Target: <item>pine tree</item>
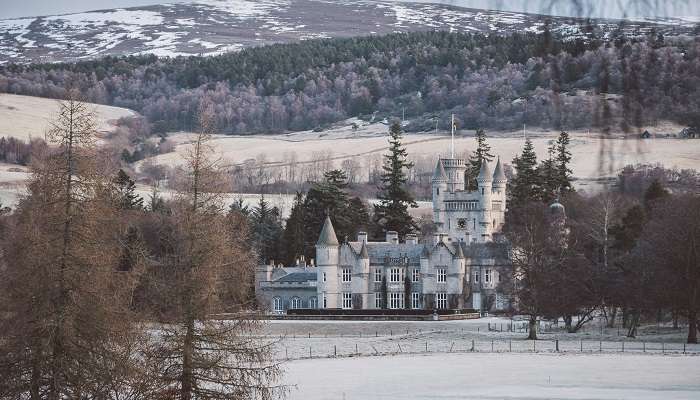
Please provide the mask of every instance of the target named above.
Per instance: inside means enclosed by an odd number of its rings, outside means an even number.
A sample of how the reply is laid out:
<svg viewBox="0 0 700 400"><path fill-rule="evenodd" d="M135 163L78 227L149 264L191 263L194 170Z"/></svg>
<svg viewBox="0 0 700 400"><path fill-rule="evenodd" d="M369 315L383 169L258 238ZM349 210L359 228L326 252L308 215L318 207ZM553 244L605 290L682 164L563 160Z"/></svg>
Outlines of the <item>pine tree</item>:
<svg viewBox="0 0 700 400"><path fill-rule="evenodd" d="M264 264L278 257L278 246L282 232L282 228L279 214L279 210L275 207L270 207L264 196L261 196L258 206L251 211L250 222L252 228L253 242L258 255L258 262Z"/></svg>
<svg viewBox="0 0 700 400"><path fill-rule="evenodd" d="M143 209L143 199L135 193L135 183L127 173L123 169L119 169L117 175L113 178L112 182L114 194L114 201L117 208L123 210L139 210Z"/></svg>
<svg viewBox="0 0 700 400"><path fill-rule="evenodd" d="M482 129L477 129L475 137L477 144L476 150L474 151L469 160L469 165L467 171L467 186L468 190L477 190L477 178L483 161L490 162L494 159L494 155L490 153L491 149L486 139L485 131Z"/></svg>
<svg viewBox="0 0 700 400"><path fill-rule="evenodd" d="M385 155L385 162L381 179L382 184L378 196L380 203L375 206L374 218L375 230L375 237L380 237L387 231L397 231L401 237L413 231L417 228L408 211L408 207L418 207L412 195L406 188L407 178L403 170L413 168L413 163L407 160L407 152L401 142L401 128L399 122L394 122L390 129L390 154Z"/></svg>
<svg viewBox="0 0 700 400"><path fill-rule="evenodd" d="M537 160L533 145L529 137L525 142L521 156L516 156L513 160L513 164L516 174L510 184L510 192L511 198L509 207L517 207L539 198L540 186L540 182L537 170Z"/></svg>
<svg viewBox="0 0 700 400"><path fill-rule="evenodd" d="M283 251L285 265L292 265L298 257L304 255L305 229L305 219L304 196L302 192L296 192L295 199L290 214L286 222L282 241L285 247Z"/></svg>
<svg viewBox="0 0 700 400"><path fill-rule="evenodd" d="M542 161L538 167L537 174L541 183L539 196L542 202L549 203L558 197L560 184L558 173L554 157L555 147L553 144L548 150L548 158Z"/></svg>
<svg viewBox="0 0 700 400"><path fill-rule="evenodd" d="M658 178L655 178L651 183L647 189L644 194L644 205L647 213L651 213L654 207L659 200L664 198L668 196L669 192L665 189Z"/></svg>
<svg viewBox="0 0 700 400"><path fill-rule="evenodd" d="M558 184L558 190L560 194L568 193L574 191L571 181L571 176L572 172L569 167L572 157L569 150L570 140L569 134L565 131L562 131L559 136L556 143L555 150L556 154L555 159L555 165Z"/></svg>

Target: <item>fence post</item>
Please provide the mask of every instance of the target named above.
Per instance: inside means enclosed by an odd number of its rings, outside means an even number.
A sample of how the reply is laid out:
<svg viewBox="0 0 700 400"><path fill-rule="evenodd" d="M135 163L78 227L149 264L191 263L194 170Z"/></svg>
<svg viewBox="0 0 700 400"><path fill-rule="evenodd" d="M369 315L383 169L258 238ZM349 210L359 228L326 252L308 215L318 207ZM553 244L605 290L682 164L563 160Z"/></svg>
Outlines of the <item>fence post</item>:
<svg viewBox="0 0 700 400"><path fill-rule="evenodd" d="M558 338L555 342L556 346L556 352L559 352L559 342Z"/></svg>
<svg viewBox="0 0 700 400"><path fill-rule="evenodd" d="M509 352L512 352L512 340L509 339Z"/></svg>
<svg viewBox="0 0 700 400"><path fill-rule="evenodd" d="M312 353L311 346L309 348L309 358L311 358L312 357Z"/></svg>
<svg viewBox="0 0 700 400"><path fill-rule="evenodd" d="M662 342L662 354L665 354L665 344L666 343Z"/></svg>
<svg viewBox="0 0 700 400"><path fill-rule="evenodd" d="M686 344L684 341L683 346L683 354L687 353L686 352Z"/></svg>
<svg viewBox="0 0 700 400"><path fill-rule="evenodd" d="M622 344L622 351L624 354L625 346L625 342L623 339Z"/></svg>
<svg viewBox="0 0 700 400"><path fill-rule="evenodd" d="M428 343L426 340L425 345L425 352L428 352Z"/></svg>
<svg viewBox="0 0 700 400"><path fill-rule="evenodd" d="M491 331L491 327L489 322L488 325L488 331Z"/></svg>
<svg viewBox="0 0 700 400"><path fill-rule="evenodd" d="M491 351L493 354L494 350L494 341L492 338L491 343Z"/></svg>
<svg viewBox="0 0 700 400"><path fill-rule="evenodd" d="M646 349L645 342L643 342L643 352L646 352Z"/></svg>
<svg viewBox="0 0 700 400"><path fill-rule="evenodd" d="M358 348L358 344L356 342L356 352L354 353L359 354Z"/></svg>
<svg viewBox="0 0 700 400"><path fill-rule="evenodd" d="M337 345L334 345L334 357L337 357Z"/></svg>
<svg viewBox="0 0 700 400"><path fill-rule="evenodd" d="M393 336L393 330L390 330L390 336Z"/></svg>
<svg viewBox="0 0 700 400"><path fill-rule="evenodd" d="M583 340L580 340L580 351L582 354L583 350Z"/></svg>
<svg viewBox="0 0 700 400"><path fill-rule="evenodd" d="M475 344L474 339L472 339L472 343L471 350L473 353L475 350Z"/></svg>
<svg viewBox="0 0 700 400"><path fill-rule="evenodd" d="M536 352L536 340L533 340L533 352Z"/></svg>
<svg viewBox="0 0 700 400"><path fill-rule="evenodd" d="M285 357L288 361L289 359L288 353L288 349L286 346L285 349Z"/></svg>
<svg viewBox="0 0 700 400"><path fill-rule="evenodd" d="M311 336L310 331L308 334L308 337L310 340ZM341 336L342 338L342 334L341 332Z"/></svg>
<svg viewBox="0 0 700 400"><path fill-rule="evenodd" d="M602 352L602 341L603 340L599 341L599 352Z"/></svg>

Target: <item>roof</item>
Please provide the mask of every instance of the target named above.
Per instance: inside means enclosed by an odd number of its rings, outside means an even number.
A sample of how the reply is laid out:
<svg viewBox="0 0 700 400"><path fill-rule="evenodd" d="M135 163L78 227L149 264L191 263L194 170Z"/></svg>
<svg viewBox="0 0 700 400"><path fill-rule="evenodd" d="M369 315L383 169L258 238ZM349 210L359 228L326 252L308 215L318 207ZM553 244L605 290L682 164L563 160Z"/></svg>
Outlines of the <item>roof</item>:
<svg viewBox="0 0 700 400"><path fill-rule="evenodd" d="M480 171L477 180L487 181L492 179L492 176L487 163L484 159L481 163Z"/></svg>
<svg viewBox="0 0 700 400"><path fill-rule="evenodd" d="M498 157L496 165L494 170L493 179L495 181L505 181L506 177L501 164L500 157Z"/></svg>
<svg viewBox="0 0 700 400"><path fill-rule="evenodd" d="M321 232L318 240L316 244L319 245L337 246L339 243L329 216L326 216L326 218Z"/></svg>
<svg viewBox="0 0 700 400"><path fill-rule="evenodd" d="M295 272L282 276L274 282L298 282L315 281L317 280L317 276L316 272Z"/></svg>
<svg viewBox="0 0 700 400"><path fill-rule="evenodd" d="M440 158L439 160L438 158L437 162L432 179L435 180L442 180L446 181L447 180L447 176L443 165Z"/></svg>
<svg viewBox="0 0 700 400"><path fill-rule="evenodd" d="M365 242L363 242L362 245L362 247L359 254L360 258L365 259L369 259L369 257Z"/></svg>

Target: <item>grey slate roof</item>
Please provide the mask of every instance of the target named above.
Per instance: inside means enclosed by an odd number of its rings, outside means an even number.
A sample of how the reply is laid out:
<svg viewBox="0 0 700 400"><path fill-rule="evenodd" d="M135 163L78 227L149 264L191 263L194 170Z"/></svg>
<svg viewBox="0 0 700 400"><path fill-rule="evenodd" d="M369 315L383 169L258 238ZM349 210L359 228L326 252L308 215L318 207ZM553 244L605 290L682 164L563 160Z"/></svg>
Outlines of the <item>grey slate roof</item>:
<svg viewBox="0 0 700 400"><path fill-rule="evenodd" d="M295 272L282 276L274 282L298 282L317 281L317 274L314 272Z"/></svg>
<svg viewBox="0 0 700 400"><path fill-rule="evenodd" d="M339 243L334 230L333 226L329 217L327 216L324 223L323 227L316 245L333 245L337 246Z"/></svg>
<svg viewBox="0 0 700 400"><path fill-rule="evenodd" d="M492 176L486 161L482 161L481 164L480 171L477 178L479 180L483 180L487 181L492 179Z"/></svg>

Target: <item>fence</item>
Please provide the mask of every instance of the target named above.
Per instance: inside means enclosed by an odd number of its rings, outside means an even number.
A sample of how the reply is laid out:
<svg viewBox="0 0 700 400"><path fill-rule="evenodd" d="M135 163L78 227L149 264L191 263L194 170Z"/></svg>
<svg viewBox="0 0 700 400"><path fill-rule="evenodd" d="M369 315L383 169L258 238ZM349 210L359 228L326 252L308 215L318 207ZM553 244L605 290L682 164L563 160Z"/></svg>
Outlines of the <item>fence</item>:
<svg viewBox="0 0 700 400"><path fill-rule="evenodd" d="M484 353L576 353L581 354L604 353L615 353L684 354L700 355L700 345L680 343L626 341L580 340L478 340L422 340L414 338L400 338L376 341L367 340L336 340L340 337L328 338L303 338L279 341L276 346L276 358L290 360L316 358L367 356L407 354L448 353L469 353L473 352ZM352 338L345 335L346 339Z"/></svg>

